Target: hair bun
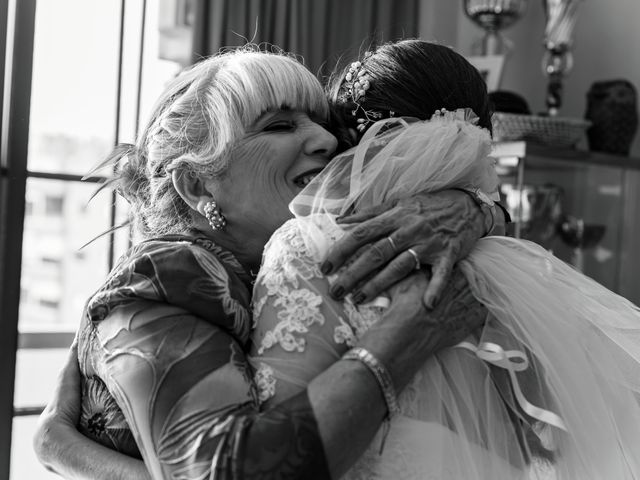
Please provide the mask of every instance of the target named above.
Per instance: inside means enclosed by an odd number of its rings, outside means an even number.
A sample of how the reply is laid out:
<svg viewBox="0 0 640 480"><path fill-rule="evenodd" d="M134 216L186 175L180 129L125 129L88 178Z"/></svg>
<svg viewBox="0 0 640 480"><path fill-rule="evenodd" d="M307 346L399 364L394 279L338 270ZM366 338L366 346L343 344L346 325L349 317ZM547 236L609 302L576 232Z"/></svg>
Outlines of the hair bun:
<svg viewBox="0 0 640 480"><path fill-rule="evenodd" d="M525 114L527 115L531 113L529 106L525 98L521 95L511 91L500 90L489 93L489 97L494 106L494 110L498 112L518 114Z"/></svg>

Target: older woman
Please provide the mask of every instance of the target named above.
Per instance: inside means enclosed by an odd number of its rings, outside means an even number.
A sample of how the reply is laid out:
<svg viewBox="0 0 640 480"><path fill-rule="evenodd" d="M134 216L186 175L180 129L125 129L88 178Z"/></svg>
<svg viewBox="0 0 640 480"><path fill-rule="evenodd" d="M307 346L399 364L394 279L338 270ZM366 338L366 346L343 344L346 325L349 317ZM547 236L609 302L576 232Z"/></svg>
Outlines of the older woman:
<svg viewBox="0 0 640 480"><path fill-rule="evenodd" d="M415 263L392 261L410 247L420 261L435 263L434 278L426 294L427 311L421 300L428 284L422 272L398 283L391 292L393 299L380 324L370 329L356 345L368 353L367 358L339 360L311 381L303 392L261 413L257 394L244 352L251 325L249 306L251 274L259 266L262 248L275 229L291 216L286 205L328 162L336 147L336 139L321 126L329 114L321 87L307 70L289 57L241 50L207 59L176 79L167 89L137 144L117 149L112 160L126 159L114 183L131 204L134 220L145 240L125 254L99 291L88 301L77 340L83 393L80 430L106 446L144 459L153 478L253 478L338 478L364 452L387 413L385 390L390 383L400 390L426 358L439 349L456 342L480 324L485 312L466 292L458 275L443 289L455 256L463 256L486 230L485 218L466 195L457 191L423 196L393 206L395 214L362 222L329 256L323 270L337 269L348 253L370 241L390 236L397 249L375 261L376 269L391 260L389 267L380 269L371 288L372 295L413 270ZM44 464L64 475L112 478L143 475L141 463L112 461L115 457L64 428L64 402L54 401L44 416L35 446ZM359 284L366 270L351 266L333 286L337 297ZM306 307L302 300L296 306L303 315ZM363 255L378 257L375 249ZM72 365L66 379L73 379ZM434 258L437 249L446 253ZM443 291L440 303L433 301Z"/></svg>

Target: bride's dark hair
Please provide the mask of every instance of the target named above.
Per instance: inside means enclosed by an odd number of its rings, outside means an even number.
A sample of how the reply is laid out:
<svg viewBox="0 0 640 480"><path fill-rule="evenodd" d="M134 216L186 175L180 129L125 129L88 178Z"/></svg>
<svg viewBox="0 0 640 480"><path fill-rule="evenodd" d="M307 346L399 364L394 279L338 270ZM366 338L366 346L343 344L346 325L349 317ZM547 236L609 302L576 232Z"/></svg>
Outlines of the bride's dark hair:
<svg viewBox="0 0 640 480"><path fill-rule="evenodd" d="M383 119L392 115L429 119L435 111L444 108L451 111L461 108L471 108L479 118L478 125L491 131L491 109L486 84L477 69L451 48L436 43L415 39L410 39L383 44L372 52L365 53L360 59L361 67L370 79L369 86L364 95L357 100L344 93L348 84L345 80L351 65L347 65L342 72L333 75L328 84L328 98L334 109L334 117L348 127L356 127L358 118L362 118L364 111L381 113ZM351 114L358 109L356 115Z"/></svg>

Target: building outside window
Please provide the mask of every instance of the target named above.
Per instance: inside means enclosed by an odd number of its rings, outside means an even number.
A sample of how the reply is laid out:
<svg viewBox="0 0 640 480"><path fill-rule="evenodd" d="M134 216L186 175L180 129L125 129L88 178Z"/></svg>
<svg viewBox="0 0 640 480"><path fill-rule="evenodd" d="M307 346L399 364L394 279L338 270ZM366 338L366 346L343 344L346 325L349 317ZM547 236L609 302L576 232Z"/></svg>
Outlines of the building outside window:
<svg viewBox="0 0 640 480"><path fill-rule="evenodd" d="M27 125L20 123L18 111L10 112L2 127L18 128L25 141L26 158L20 159L4 154L0 179L13 182L16 169L23 169L24 195L7 201L24 209L23 222L10 222L2 209L1 229L6 229L6 245L15 240L21 241L21 260L14 269L6 261L2 281L19 278L19 307L16 314L2 315L2 328L18 329L18 350L16 356L11 447L0 462L11 457L10 473L0 470L0 480L12 480L58 478L41 467L32 450L32 436L39 411L52 393L56 378L80 319L84 302L99 285L116 259L128 247L130 232L125 228L116 233L103 234L126 219L126 205L106 190L89 201L107 172L97 172L87 181L80 181L119 142L133 142L135 134L166 82L177 74L188 58L192 12L191 0L125 0L89 3L85 0L0 0L0 6L4 9L9 33L5 66L5 107L18 98L30 105ZM33 41L31 66L9 68L26 44L18 39L30 33ZM3 141L8 145L7 135L3 133ZM30 89L20 88L30 83ZM14 378L2 378L13 383Z"/></svg>

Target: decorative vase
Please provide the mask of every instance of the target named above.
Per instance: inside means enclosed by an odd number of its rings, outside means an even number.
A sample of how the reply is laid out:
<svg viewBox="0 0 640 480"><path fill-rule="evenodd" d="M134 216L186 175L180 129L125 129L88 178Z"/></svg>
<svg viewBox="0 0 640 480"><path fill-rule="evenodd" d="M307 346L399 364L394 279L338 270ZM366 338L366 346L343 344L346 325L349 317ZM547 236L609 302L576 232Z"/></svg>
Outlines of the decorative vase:
<svg viewBox="0 0 640 480"><path fill-rule="evenodd" d="M637 94L633 84L625 80L612 80L593 83L587 94L587 107L585 118L591 121L593 125L586 131L590 150L605 152L622 155L628 155L638 126Z"/></svg>

